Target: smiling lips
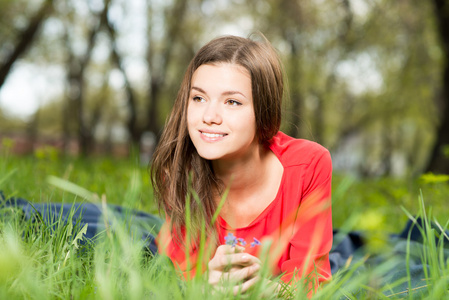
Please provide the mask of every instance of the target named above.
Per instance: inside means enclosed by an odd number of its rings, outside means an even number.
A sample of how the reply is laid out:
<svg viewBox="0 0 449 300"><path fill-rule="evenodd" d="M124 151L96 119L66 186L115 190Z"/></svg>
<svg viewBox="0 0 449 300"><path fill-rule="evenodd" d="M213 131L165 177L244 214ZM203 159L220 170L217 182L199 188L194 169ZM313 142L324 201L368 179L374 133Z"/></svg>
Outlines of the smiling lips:
<svg viewBox="0 0 449 300"><path fill-rule="evenodd" d="M207 141L216 141L221 139L227 135L228 134L222 133L216 133L200 131L201 135L202 138Z"/></svg>

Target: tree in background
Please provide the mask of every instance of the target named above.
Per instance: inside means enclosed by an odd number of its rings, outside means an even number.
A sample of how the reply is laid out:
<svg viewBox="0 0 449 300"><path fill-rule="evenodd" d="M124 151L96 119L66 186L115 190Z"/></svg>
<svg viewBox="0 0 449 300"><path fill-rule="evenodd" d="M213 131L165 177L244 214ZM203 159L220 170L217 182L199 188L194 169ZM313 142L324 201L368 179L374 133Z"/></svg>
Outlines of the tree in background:
<svg viewBox="0 0 449 300"><path fill-rule="evenodd" d="M449 1L445 0L433 0L434 8L439 36L442 50L444 55L443 66L441 77L441 93L438 105L440 109L439 123L437 127L436 136L427 169L429 171L449 174Z"/></svg>
<svg viewBox="0 0 449 300"><path fill-rule="evenodd" d="M311 139L324 144L333 151L337 168L350 164L352 169L358 168L358 173L368 175L389 175L398 172L420 172L424 166L434 127L433 95L438 86L439 53L433 23L430 3L402 1L322 1L318 4L311 1L266 1L252 1L254 11L263 4L268 8L255 18L257 25L275 41L278 48L282 49L289 80L290 93L287 105L287 124L283 124L290 134ZM402 161L407 166L407 170L401 167Z"/></svg>
<svg viewBox="0 0 449 300"><path fill-rule="evenodd" d="M103 7L97 14L90 12L93 16L92 25L86 29L86 48L84 52L80 54L74 54L75 47L70 43L76 43L76 37L71 38L70 29L71 22L65 24L65 37L67 56L67 93L68 97L64 106L63 115L63 119L64 139L70 135L69 131L70 119L75 117L75 124L77 124L77 131L78 143L81 155L86 156L92 151L94 123L99 121L101 110L101 101L92 112L92 116L89 123L85 109L86 102L85 87L86 76L85 73L86 69L91 59L97 36L106 22L110 4L110 0L105 0ZM66 1L66 16L68 16L73 9L70 2ZM66 148L67 141L65 139L64 144Z"/></svg>
<svg viewBox="0 0 449 300"><path fill-rule="evenodd" d="M13 65L28 49L33 43L40 28L44 22L49 16L53 8L53 0L45 0L41 5L41 6L30 18L27 25L17 34L17 38L11 38L17 41L7 41L7 37L3 36L2 39L2 58L0 62L0 89L4 83L5 80ZM10 21L12 21L10 14L8 17L8 9L5 9L0 15L0 19ZM12 24L1 24L1 27L7 28L10 30ZM13 6L13 3L6 4Z"/></svg>

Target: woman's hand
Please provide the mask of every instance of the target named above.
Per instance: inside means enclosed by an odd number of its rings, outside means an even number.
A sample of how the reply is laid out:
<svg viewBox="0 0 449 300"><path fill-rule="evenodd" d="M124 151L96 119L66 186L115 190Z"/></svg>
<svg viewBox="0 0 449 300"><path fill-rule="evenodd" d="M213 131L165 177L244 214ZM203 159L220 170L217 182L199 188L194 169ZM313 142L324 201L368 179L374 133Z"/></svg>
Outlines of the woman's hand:
<svg viewBox="0 0 449 300"><path fill-rule="evenodd" d="M217 288L220 284L220 283L228 281L237 285L233 287L234 294L247 291L252 285L260 279L258 273L261 267L261 261L256 257L244 252L244 248L239 246L222 245L218 247L214 257L210 261L208 265L209 271L209 283Z"/></svg>

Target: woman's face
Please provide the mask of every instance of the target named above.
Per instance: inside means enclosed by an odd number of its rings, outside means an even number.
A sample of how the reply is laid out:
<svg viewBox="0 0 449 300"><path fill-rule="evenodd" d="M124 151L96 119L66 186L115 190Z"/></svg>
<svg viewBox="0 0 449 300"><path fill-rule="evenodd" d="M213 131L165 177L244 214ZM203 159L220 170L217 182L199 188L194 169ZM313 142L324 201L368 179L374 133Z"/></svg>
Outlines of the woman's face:
<svg viewBox="0 0 449 300"><path fill-rule="evenodd" d="M187 113L187 120L189 135L197 151L202 158L210 160L236 160L243 159L255 151L258 146L256 135L256 123L252 97L251 78L249 72L241 66L233 64L222 63L215 65L203 64L193 73Z"/></svg>

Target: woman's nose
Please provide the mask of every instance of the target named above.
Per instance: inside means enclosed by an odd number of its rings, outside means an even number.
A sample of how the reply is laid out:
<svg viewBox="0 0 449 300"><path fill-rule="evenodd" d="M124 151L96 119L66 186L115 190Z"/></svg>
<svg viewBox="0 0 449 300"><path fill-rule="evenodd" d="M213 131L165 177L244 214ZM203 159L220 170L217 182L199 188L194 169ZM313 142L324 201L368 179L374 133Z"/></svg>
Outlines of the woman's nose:
<svg viewBox="0 0 449 300"><path fill-rule="evenodd" d="M221 124L222 120L221 112L220 110L219 103L215 103L211 101L211 102L208 103L206 108L205 109L203 117L203 122L206 124Z"/></svg>

